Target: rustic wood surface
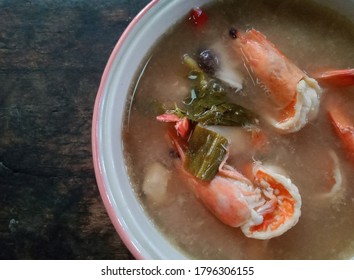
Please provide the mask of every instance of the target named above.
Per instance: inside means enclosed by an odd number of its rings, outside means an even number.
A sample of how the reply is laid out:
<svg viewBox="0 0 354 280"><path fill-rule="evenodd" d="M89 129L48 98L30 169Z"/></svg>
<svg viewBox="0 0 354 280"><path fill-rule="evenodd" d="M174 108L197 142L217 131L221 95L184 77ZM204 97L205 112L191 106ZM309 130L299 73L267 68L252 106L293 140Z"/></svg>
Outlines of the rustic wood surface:
<svg viewBox="0 0 354 280"><path fill-rule="evenodd" d="M118 236L107 215L99 194L93 170L91 147L91 124L94 102L103 70L111 52L120 36L131 20L149 1L145 0L40 0L34 1L0 0L0 259L129 259L133 258Z"/></svg>

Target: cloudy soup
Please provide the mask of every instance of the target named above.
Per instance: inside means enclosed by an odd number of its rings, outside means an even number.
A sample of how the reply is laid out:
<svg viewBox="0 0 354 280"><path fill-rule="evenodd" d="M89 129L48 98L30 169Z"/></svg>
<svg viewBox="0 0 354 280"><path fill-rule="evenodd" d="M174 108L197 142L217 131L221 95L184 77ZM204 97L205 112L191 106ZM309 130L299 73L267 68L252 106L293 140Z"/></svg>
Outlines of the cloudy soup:
<svg viewBox="0 0 354 280"><path fill-rule="evenodd" d="M155 225L175 247L188 257L198 259L346 259L354 257L354 111L350 110L354 105L353 69L354 63L354 27L352 23L333 11L308 1L228 1L224 0L193 9L163 35L149 52L136 75L126 106L123 135L125 160L132 187Z"/></svg>

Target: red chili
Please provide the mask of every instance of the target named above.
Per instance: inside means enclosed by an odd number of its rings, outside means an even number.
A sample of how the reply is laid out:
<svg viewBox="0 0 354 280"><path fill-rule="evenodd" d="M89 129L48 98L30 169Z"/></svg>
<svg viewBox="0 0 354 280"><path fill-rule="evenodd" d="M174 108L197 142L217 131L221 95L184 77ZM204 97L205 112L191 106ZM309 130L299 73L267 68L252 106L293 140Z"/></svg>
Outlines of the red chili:
<svg viewBox="0 0 354 280"><path fill-rule="evenodd" d="M189 20L193 22L194 25L198 26L202 26L206 23L208 18L206 14L198 7L194 8L193 8L190 13Z"/></svg>

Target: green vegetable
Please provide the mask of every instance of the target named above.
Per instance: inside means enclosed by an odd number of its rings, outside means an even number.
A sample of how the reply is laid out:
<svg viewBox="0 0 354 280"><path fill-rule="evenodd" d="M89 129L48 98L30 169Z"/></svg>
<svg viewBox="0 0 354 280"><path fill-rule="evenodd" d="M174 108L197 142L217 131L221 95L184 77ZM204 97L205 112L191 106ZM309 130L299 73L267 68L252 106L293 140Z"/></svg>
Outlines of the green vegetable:
<svg viewBox="0 0 354 280"><path fill-rule="evenodd" d="M232 103L227 100L227 93L224 87L218 80L212 79L207 80L207 78L194 59L187 55L184 55L184 62L191 70L188 76L189 79L196 83L190 92L190 95L184 99L184 104L183 108L179 108L176 106L175 110L169 110L169 113L173 113L181 117L186 117L192 121L206 125L216 125L241 126L255 123L256 117L251 111L239 105Z"/></svg>
<svg viewBox="0 0 354 280"><path fill-rule="evenodd" d="M191 70L188 77L194 84L189 96L184 99L181 107L175 105L175 109L166 111L165 113L174 114L181 118L186 117L193 122L194 129L188 141L186 156L185 167L191 174L200 179L208 181L213 179L217 172L227 153L228 142L226 138L217 133L207 129L202 125L216 125L241 126L256 123L256 117L252 112L241 106L227 101L227 93L220 81L214 79L210 79L200 68L194 59L187 55L184 55L184 62Z"/></svg>
<svg viewBox="0 0 354 280"><path fill-rule="evenodd" d="M226 92L220 84L214 80L210 80L206 86L192 88L190 95L184 101L184 107L182 108L177 107L173 110L169 110L170 113L173 113L180 117L186 117L194 122L200 123L204 125L215 125L238 126L242 126L255 123L256 117L251 111L239 105L227 101Z"/></svg>
<svg viewBox="0 0 354 280"><path fill-rule="evenodd" d="M220 165L226 156L228 143L227 139L219 134L208 129L200 125L197 125L194 130L189 140L188 145L188 149L186 155L185 168L193 175L202 180L210 180L214 178L218 171Z"/></svg>

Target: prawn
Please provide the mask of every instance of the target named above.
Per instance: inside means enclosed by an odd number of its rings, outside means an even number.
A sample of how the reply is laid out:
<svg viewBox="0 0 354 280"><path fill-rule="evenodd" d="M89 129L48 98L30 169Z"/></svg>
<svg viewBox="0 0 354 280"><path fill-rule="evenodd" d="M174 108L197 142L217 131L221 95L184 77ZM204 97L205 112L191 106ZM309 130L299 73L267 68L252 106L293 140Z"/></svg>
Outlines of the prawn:
<svg viewBox="0 0 354 280"><path fill-rule="evenodd" d="M232 48L241 55L244 61L249 73L253 73L257 79L270 95L272 100L282 111L282 116L279 120L272 117L267 117L268 122L279 131L285 133L289 133L296 132L303 128L307 123L315 118L319 110L321 96L323 91L319 84L326 86L332 86L341 87L354 85L354 69L334 70L316 73L313 77L308 76L305 72L300 69L279 50L262 34L254 29L244 32L237 32L237 38Z"/></svg>
<svg viewBox="0 0 354 280"><path fill-rule="evenodd" d="M195 195L210 212L223 223L232 227L240 227L243 233L248 237L258 239L269 239L278 236L282 234L294 226L298 221L301 214L301 197L297 187L285 176L278 173L275 168L266 167L258 162L254 163L253 174L254 178L253 182L227 163L227 154L221 164L217 173L213 179L209 181L205 181L198 178L189 173L184 167L186 148L185 140L178 136L175 131L169 131L168 135L177 151L180 156L180 160L178 164L178 168Z"/></svg>

